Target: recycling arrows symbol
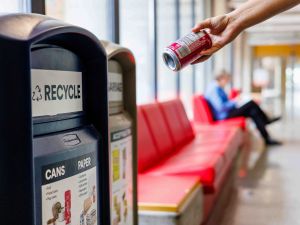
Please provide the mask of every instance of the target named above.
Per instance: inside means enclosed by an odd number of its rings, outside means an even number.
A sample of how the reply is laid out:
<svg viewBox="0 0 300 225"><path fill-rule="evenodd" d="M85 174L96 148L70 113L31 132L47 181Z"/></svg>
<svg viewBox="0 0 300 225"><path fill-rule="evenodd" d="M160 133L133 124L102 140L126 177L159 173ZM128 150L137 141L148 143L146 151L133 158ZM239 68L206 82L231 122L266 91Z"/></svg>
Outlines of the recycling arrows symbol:
<svg viewBox="0 0 300 225"><path fill-rule="evenodd" d="M32 101L37 101L37 102L41 100L42 100L43 96L42 98L42 93L41 89L39 85L38 84L35 88L35 89L32 93Z"/></svg>

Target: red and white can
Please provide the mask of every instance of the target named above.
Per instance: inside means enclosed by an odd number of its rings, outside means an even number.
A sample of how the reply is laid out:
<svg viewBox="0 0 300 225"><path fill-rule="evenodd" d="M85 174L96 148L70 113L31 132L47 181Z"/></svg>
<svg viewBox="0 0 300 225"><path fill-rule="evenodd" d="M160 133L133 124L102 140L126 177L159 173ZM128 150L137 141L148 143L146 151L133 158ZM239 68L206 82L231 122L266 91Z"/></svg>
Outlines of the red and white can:
<svg viewBox="0 0 300 225"><path fill-rule="evenodd" d="M71 223L71 191L69 190L65 192L65 223L66 225L70 225Z"/></svg>
<svg viewBox="0 0 300 225"><path fill-rule="evenodd" d="M163 57L164 61L169 68L174 71L178 71L195 61L201 57L201 51L208 49L212 47L212 41L208 33L204 30L197 33L193 32L176 41L166 48L163 53Z"/></svg>

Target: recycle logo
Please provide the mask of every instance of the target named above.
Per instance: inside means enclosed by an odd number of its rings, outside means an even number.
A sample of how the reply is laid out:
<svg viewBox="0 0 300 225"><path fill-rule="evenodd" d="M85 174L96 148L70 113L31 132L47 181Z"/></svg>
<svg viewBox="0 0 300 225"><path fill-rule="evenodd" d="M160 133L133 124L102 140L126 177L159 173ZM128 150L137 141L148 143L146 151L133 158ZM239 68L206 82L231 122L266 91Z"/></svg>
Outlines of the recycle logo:
<svg viewBox="0 0 300 225"><path fill-rule="evenodd" d="M41 100L42 100L43 96L42 98L42 93L41 89L39 85L38 84L35 88L35 89L32 94L32 101L37 101L37 102Z"/></svg>

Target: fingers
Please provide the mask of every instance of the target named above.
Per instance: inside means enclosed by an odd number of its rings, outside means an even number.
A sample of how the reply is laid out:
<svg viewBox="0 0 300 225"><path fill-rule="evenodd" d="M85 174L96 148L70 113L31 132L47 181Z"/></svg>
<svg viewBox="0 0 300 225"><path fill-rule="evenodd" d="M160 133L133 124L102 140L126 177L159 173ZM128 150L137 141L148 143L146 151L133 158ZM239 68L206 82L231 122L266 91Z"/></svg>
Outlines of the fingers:
<svg viewBox="0 0 300 225"><path fill-rule="evenodd" d="M222 16L218 16L210 18L209 18L195 25L195 27L191 30L194 32L198 32L201 30L205 29L209 29L211 34L217 35L223 32L226 28L229 22L229 17L226 15L220 15Z"/></svg>
<svg viewBox="0 0 300 225"><path fill-rule="evenodd" d="M198 59L191 64L195 64L203 62L210 58L211 56L221 48L222 47L218 45L214 45L213 47L212 45L212 48L205 50L200 53L202 56Z"/></svg>
<svg viewBox="0 0 300 225"><path fill-rule="evenodd" d="M230 37L233 35L230 35L230 28L228 32L226 29L230 21L228 16L227 15L224 15L220 16L209 18L199 23L193 28L193 32L198 32L204 29L209 29L209 34L212 40L213 46L209 49L203 51L199 54L202 56L193 63L194 64L205 61L206 60L225 45L230 42Z"/></svg>
<svg viewBox="0 0 300 225"><path fill-rule="evenodd" d="M229 18L225 15L220 15L222 16L217 16L212 18L211 21L211 27L212 25L213 29L211 29L211 34L216 35L217 35L223 32L226 28L228 24L229 20Z"/></svg>
<svg viewBox="0 0 300 225"><path fill-rule="evenodd" d="M218 51L221 47L217 46L213 46L209 49L201 51L201 53L199 54L204 55L211 55Z"/></svg>
<svg viewBox="0 0 300 225"><path fill-rule="evenodd" d="M202 56L198 59L191 64L193 65L203 62L207 60L212 56L210 55L204 55Z"/></svg>
<svg viewBox="0 0 300 225"><path fill-rule="evenodd" d="M207 19L201 22L196 24L194 28L191 30L194 32L198 32L206 28L210 28L209 29L212 27L211 20L212 19Z"/></svg>

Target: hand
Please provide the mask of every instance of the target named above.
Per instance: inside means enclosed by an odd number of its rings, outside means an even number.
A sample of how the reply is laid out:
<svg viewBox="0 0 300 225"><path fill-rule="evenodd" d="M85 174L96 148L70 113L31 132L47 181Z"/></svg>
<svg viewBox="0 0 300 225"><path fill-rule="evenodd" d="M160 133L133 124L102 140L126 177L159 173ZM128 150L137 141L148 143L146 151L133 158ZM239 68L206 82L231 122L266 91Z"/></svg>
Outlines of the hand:
<svg viewBox="0 0 300 225"><path fill-rule="evenodd" d="M227 44L231 42L241 31L242 30L239 30L237 25L234 23L235 21L234 17L233 17L228 14L225 15L219 16L211 18L209 18L195 25L195 26L192 31L194 32L198 32L204 29L208 29L209 34L212 39L212 43L213 43L211 48L203 51L200 54L202 55L199 59L192 63L194 64L205 61L206 60L211 57L212 54L216 52Z"/></svg>

